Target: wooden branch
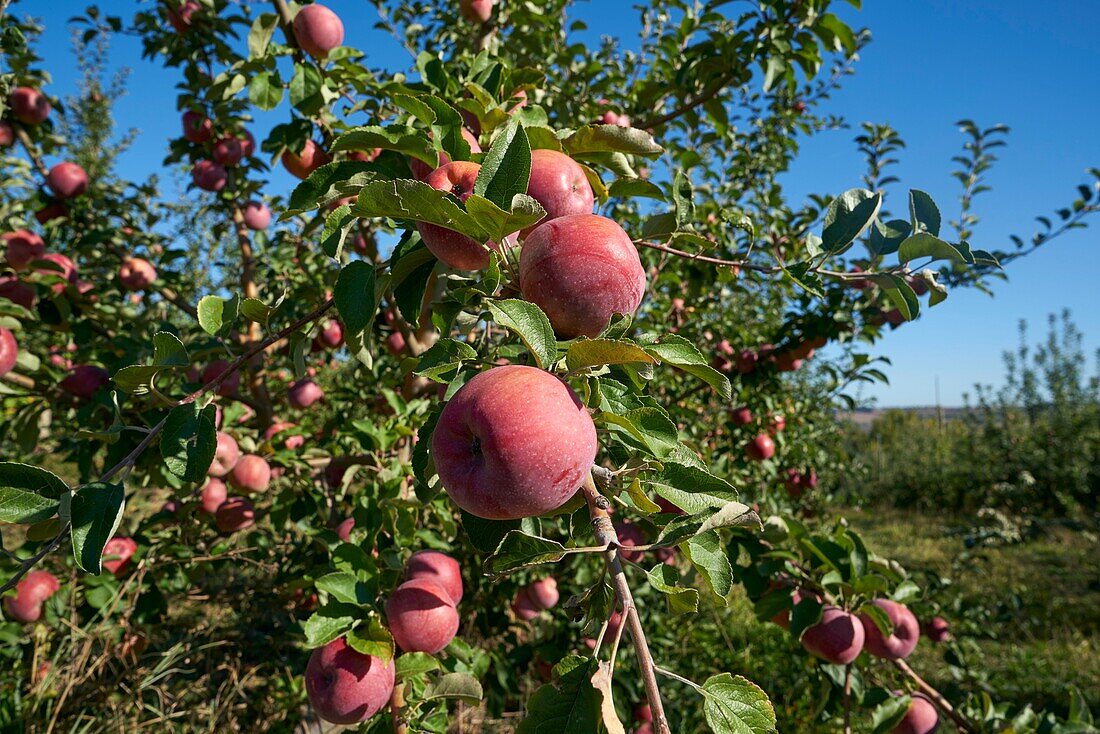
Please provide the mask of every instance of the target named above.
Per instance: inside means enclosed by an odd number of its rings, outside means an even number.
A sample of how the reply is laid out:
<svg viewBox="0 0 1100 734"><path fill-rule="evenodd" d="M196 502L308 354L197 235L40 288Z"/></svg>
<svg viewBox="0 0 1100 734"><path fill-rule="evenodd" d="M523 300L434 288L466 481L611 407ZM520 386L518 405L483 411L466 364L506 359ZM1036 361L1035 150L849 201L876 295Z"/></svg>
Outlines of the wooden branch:
<svg viewBox="0 0 1100 734"><path fill-rule="evenodd" d="M896 667L916 684L921 693L928 697L936 706L955 723L959 730L968 734L977 734L978 730L970 721L960 714L944 696L922 678L903 660L892 661Z"/></svg>

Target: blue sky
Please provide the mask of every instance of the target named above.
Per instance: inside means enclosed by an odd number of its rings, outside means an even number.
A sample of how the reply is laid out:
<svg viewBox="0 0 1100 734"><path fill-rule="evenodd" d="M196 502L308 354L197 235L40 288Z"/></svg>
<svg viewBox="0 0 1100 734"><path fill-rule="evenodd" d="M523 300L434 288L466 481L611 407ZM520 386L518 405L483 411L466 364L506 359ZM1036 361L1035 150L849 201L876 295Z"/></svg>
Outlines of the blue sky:
<svg viewBox="0 0 1100 734"><path fill-rule="evenodd" d="M957 215L957 184L949 175L963 139L954 122L969 117L984 126L1003 122L1013 130L988 181L994 189L978 199L977 212L983 217L971 244L982 249L1009 248L1008 234L1031 235L1035 217L1069 203L1088 166L1100 167L1100 84L1096 80L1095 30L1100 27L1100 3L1059 0L1038 3L1028 0L865 0L862 12L838 2L835 10L854 26L869 27L875 40L864 52L856 73L823 109L845 115L856 128L861 121L885 122L899 130L907 144L896 172L906 185L929 192L940 204L946 220ZM1070 308L1090 350L1100 347L1100 228L1070 233L1010 267L1008 282L996 284L994 297L971 291L954 291L945 303L883 339L874 352L891 358L890 385L870 388L862 394L884 405L932 404L937 376L944 405L957 405L976 382L998 384L1002 375L1001 351L1015 346L1019 319L1029 320L1036 339L1044 333L1046 315ZM141 131L136 144L120 162L120 174L138 180L159 169L168 137L179 134L173 73L141 58L138 39L122 37L113 44L111 64L130 67L129 94L116 109L118 120ZM852 141L855 130L842 130L806 140L800 160L784 181L792 198L814 191L839 190L858 185L864 167ZM364 0L329 0L327 4L344 18L348 44L367 50L371 65L404 66L408 56L391 38L373 29L374 12ZM69 30L63 20L83 12L87 0L53 0L41 52L48 59L66 60L48 64L55 78L50 93L66 95L75 90L75 70L69 62ZM639 26L630 0L579 2L573 14L589 23L585 36L594 41L602 34L619 34L629 39ZM257 137L288 114L284 107L257 119ZM271 191L288 191L294 182L279 169L271 176ZM20 2L15 13L42 12L44 3ZM136 3L111 0L108 11L129 13ZM892 210L904 209L904 190L893 193Z"/></svg>

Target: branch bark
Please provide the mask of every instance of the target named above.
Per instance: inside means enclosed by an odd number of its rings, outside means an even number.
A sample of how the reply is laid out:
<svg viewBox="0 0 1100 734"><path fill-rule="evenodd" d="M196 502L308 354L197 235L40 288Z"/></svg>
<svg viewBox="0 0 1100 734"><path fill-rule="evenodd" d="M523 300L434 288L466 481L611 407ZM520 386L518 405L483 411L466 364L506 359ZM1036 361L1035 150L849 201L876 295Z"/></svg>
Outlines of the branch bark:
<svg viewBox="0 0 1100 734"><path fill-rule="evenodd" d="M978 730L972 723L956 710L948 700L936 689L929 684L903 660L894 660L894 665L915 683L920 691L926 696L946 715L955 723L959 730L968 734L977 734Z"/></svg>
<svg viewBox="0 0 1100 734"><path fill-rule="evenodd" d="M657 734L671 734L656 679L656 667L628 584L619 557L619 542L608 512L610 502L597 490L593 476L589 472L582 487L597 542L607 546L605 556L611 576L612 587L623 609L624 620L630 631L638 660L639 669Z"/></svg>

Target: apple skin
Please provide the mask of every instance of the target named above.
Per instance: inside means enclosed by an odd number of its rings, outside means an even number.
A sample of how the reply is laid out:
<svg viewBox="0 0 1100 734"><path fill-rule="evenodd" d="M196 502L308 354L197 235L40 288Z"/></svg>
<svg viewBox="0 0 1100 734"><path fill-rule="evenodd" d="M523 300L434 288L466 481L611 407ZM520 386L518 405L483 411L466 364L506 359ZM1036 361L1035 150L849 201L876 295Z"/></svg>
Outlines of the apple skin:
<svg viewBox="0 0 1100 734"><path fill-rule="evenodd" d="M18 354L18 344L12 332L6 328L0 326L0 377L4 376L13 369L16 363Z"/></svg>
<svg viewBox="0 0 1100 734"><path fill-rule="evenodd" d="M133 257L125 260L119 271L119 280L125 289L131 291L138 291L145 290L157 280L157 272L154 266L148 261L142 258Z"/></svg>
<svg viewBox="0 0 1100 734"><path fill-rule="evenodd" d="M41 224L45 224L55 219L67 217L67 211L63 203L52 199L41 208L35 212L35 218Z"/></svg>
<svg viewBox="0 0 1100 734"><path fill-rule="evenodd" d="M41 258L45 253L45 243L39 235L24 229L20 229L13 232L3 234L2 238L6 246L6 262L15 271L24 271L32 261Z"/></svg>
<svg viewBox="0 0 1100 734"><path fill-rule="evenodd" d="M872 603L887 613L895 629L886 637L868 615L863 614L859 615L865 630L866 649L873 656L888 660L905 659L913 652L920 638L920 630L918 621L911 611L904 605L887 599L875 599Z"/></svg>
<svg viewBox="0 0 1100 734"><path fill-rule="evenodd" d="M228 136L221 139L213 146L212 153L213 160L218 164L225 167L233 167L238 166L243 157L243 152L240 141L237 137Z"/></svg>
<svg viewBox="0 0 1100 734"><path fill-rule="evenodd" d="M764 461L771 458L775 453L775 446L774 442L770 436L764 434L760 434L748 442L745 447L746 454L751 459L755 461Z"/></svg>
<svg viewBox="0 0 1100 734"><path fill-rule="evenodd" d="M459 6L459 10L462 16L467 20L476 23L486 23L491 16L496 0L460 0Z"/></svg>
<svg viewBox="0 0 1100 734"><path fill-rule="evenodd" d="M627 561L637 563L643 556L643 552L626 550L626 548L649 543L641 527L629 521L624 520L614 522L614 527L618 537L619 543L623 547L620 551L620 556Z"/></svg>
<svg viewBox="0 0 1100 734"><path fill-rule="evenodd" d="M213 138L213 122L203 113L192 110L188 110L183 113L182 118L183 135L185 139L192 143L199 144L207 142Z"/></svg>
<svg viewBox="0 0 1100 734"><path fill-rule="evenodd" d="M734 410L731 414L731 420L735 425L744 426L752 423L754 419L753 412L746 406L744 406Z"/></svg>
<svg viewBox="0 0 1100 734"><path fill-rule="evenodd" d="M255 513L253 505L249 500L239 497L234 497L228 499L217 508L215 515L215 524L219 531L226 534L236 532L247 528L253 525L255 520Z"/></svg>
<svg viewBox="0 0 1100 734"><path fill-rule="evenodd" d="M562 217L540 224L526 238L520 257L520 283L524 298L538 305L547 315L556 332L565 339L580 336L595 337L605 328L615 313L633 314L640 304L646 290L646 276L636 249L628 234L613 220L593 214L582 214Z"/></svg>
<svg viewBox="0 0 1100 734"><path fill-rule="evenodd" d="M217 163L207 160L200 160L193 165L192 172L192 179L195 186L202 190L210 192L220 192L228 184L228 173L224 167Z"/></svg>
<svg viewBox="0 0 1100 734"><path fill-rule="evenodd" d="M327 153L313 140L307 140L302 150L296 153L287 148L283 153L281 159L284 166L292 175L300 179L305 179L316 169L328 163L331 159Z"/></svg>
<svg viewBox="0 0 1100 734"><path fill-rule="evenodd" d="M29 310L34 308L37 298L37 294L35 289L32 285L24 283L13 277L0 278L0 299L6 299Z"/></svg>
<svg viewBox="0 0 1100 734"><path fill-rule="evenodd" d="M489 252L482 244L471 238L442 226L421 222L418 229L427 248L438 258L452 268L459 270L481 270L489 265ZM465 202L473 192L475 182L480 168L478 164L465 161L446 163L429 174L425 180L427 184L438 190L449 192L456 196L460 201ZM504 244L509 247L514 246L515 236L508 236ZM499 252L501 245L490 241L488 247Z"/></svg>
<svg viewBox="0 0 1100 734"><path fill-rule="evenodd" d="M229 475L229 481L235 487L244 491L255 492L261 492L267 490L271 479L271 467L263 457L252 454L246 454L241 456Z"/></svg>
<svg viewBox="0 0 1100 734"><path fill-rule="evenodd" d="M308 379L304 379L294 382L289 388L287 394L288 402L293 408L300 409L305 409L324 398L324 391L312 380Z"/></svg>
<svg viewBox="0 0 1100 734"><path fill-rule="evenodd" d="M771 415L768 431L773 436L786 429L786 423L784 415Z"/></svg>
<svg viewBox="0 0 1100 734"><path fill-rule="evenodd" d="M319 717L333 724L354 724L366 720L378 713L389 703L395 683L395 666L393 662L386 663L378 658L360 653L347 645L345 638L341 637L312 652L305 673L306 690L312 707Z"/></svg>
<svg viewBox="0 0 1100 734"><path fill-rule="evenodd" d="M102 554L103 559L102 564L103 568L117 577L123 576L129 569L131 559L137 549L137 544L132 538L120 536L112 537L105 545ZM108 559L109 556L116 557Z"/></svg>
<svg viewBox="0 0 1100 734"><path fill-rule="evenodd" d="M226 372L230 366L230 362L226 360L215 360L207 365L203 370L201 377L201 381L204 385L208 384ZM222 396L232 396L238 391L240 382L240 371L232 373L221 382L216 390L216 394Z"/></svg>
<svg viewBox="0 0 1100 734"><path fill-rule="evenodd" d="M394 356L399 356L405 351L406 342L402 332L394 331L386 338L385 347L387 351Z"/></svg>
<svg viewBox="0 0 1100 734"><path fill-rule="evenodd" d="M14 144L15 136L14 129L9 122L0 119L0 148L9 148Z"/></svg>
<svg viewBox="0 0 1100 734"><path fill-rule="evenodd" d="M526 237L537 225L560 217L583 214L592 214L595 200L593 191L582 168L569 155L550 149L535 149L531 155L531 168L527 194L538 201L548 213L542 221L522 231L521 236Z"/></svg>
<svg viewBox="0 0 1100 734"><path fill-rule="evenodd" d="M355 521L353 517L348 517L338 524L335 531L340 540L347 542L350 540L351 533L355 526Z"/></svg>
<svg viewBox="0 0 1100 734"><path fill-rule="evenodd" d="M405 579L409 580L421 578L433 581L447 592L455 606L462 600L464 591L461 568L457 560L441 552L432 550L421 550L412 554L406 566Z"/></svg>
<svg viewBox="0 0 1100 734"><path fill-rule="evenodd" d="M253 231L257 231L266 230L271 222L272 214L269 208L262 202L254 200L248 202L243 211L243 218L246 226Z"/></svg>
<svg viewBox="0 0 1100 734"><path fill-rule="evenodd" d="M15 88L11 93L8 102L14 116L21 122L27 125L38 125L47 119L51 111L50 101L39 90L29 87L23 86Z"/></svg>
<svg viewBox="0 0 1100 734"><path fill-rule="evenodd" d="M47 175L47 185L57 199L65 200L82 195L86 191L89 182L87 174L84 169L75 163L66 161L55 165L49 171Z"/></svg>
<svg viewBox="0 0 1100 734"><path fill-rule="evenodd" d="M54 267L36 267L35 271L42 274L62 278L69 283L77 283L77 269L75 263L68 257L59 253L46 253L37 259L46 262L51 263ZM59 294L64 292L66 287L65 283L54 283L51 287L52 291Z"/></svg>
<svg viewBox="0 0 1100 734"><path fill-rule="evenodd" d="M16 585L14 596L5 598L5 609L8 615L17 622L27 623L36 621L41 618L42 608L42 603L60 589L60 582L52 573L39 569L28 572Z"/></svg>
<svg viewBox="0 0 1100 734"><path fill-rule="evenodd" d="M425 181L430 174L435 170L453 161L445 151L439 151L439 166L433 168L428 164L416 158L409 158L409 167L412 174L415 179L421 181ZM461 134L470 147L471 153L481 153L482 149L476 136L466 128L461 128ZM432 135L429 131L428 135L430 139Z"/></svg>
<svg viewBox="0 0 1100 734"><path fill-rule="evenodd" d="M92 365L78 365L71 370L69 375L59 383L62 390L75 397L83 399L89 399L110 382L110 376L108 372L100 367Z"/></svg>
<svg viewBox="0 0 1100 734"><path fill-rule="evenodd" d="M539 616L540 610L528 594L526 587L518 590L511 605L511 608L517 619L524 621L531 621Z"/></svg>
<svg viewBox="0 0 1100 734"><path fill-rule="evenodd" d="M453 501L467 512L486 519L512 520L541 515L558 508L573 496L590 470L598 450L595 427L586 408L567 385L552 374L533 367L510 365L495 367L475 376L454 394L441 413L432 437L432 451L439 480Z"/></svg>
<svg viewBox="0 0 1100 734"><path fill-rule="evenodd" d="M922 633L931 641L937 643L942 643L951 639L950 626L949 622L942 617L936 616L922 626Z"/></svg>
<svg viewBox="0 0 1100 734"><path fill-rule="evenodd" d="M757 353L750 349L743 349L735 358L735 367L740 374L749 374L756 370L759 359Z"/></svg>
<svg viewBox="0 0 1100 734"><path fill-rule="evenodd" d="M202 8L196 0L186 0L179 4L177 9L167 8L167 15L170 23L177 33L184 34L191 30L193 23L193 16Z"/></svg>
<svg viewBox="0 0 1100 734"><path fill-rule="evenodd" d="M324 59L334 49L340 46L344 39L344 27L338 15L325 6L316 3L302 8L294 18L292 26L294 36L302 50L315 59Z"/></svg>
<svg viewBox="0 0 1100 734"><path fill-rule="evenodd" d="M547 610L555 607L560 599L560 594L556 580L552 577L544 577L528 584L526 588L526 594L537 609L542 610Z"/></svg>
<svg viewBox="0 0 1100 734"><path fill-rule="evenodd" d="M343 328L340 322L336 320L328 320L323 325L318 335L314 340L315 346L322 348L336 349L344 344Z"/></svg>
<svg viewBox="0 0 1100 734"><path fill-rule="evenodd" d="M216 453L211 465L207 472L210 477L223 478L235 467L240 457L240 451L237 443L233 437L227 433L218 431L216 435L217 441Z"/></svg>
<svg viewBox="0 0 1100 734"><path fill-rule="evenodd" d="M855 660L863 649L865 638L864 627L856 616L835 606L826 606L823 610L822 620L804 631L801 640L803 647L814 656L835 664L845 665Z"/></svg>
<svg viewBox="0 0 1100 734"><path fill-rule="evenodd" d="M923 693L913 693L911 699L911 704L902 720L891 730L891 734L933 734L937 731L939 722L938 712L934 704Z"/></svg>
<svg viewBox="0 0 1100 734"><path fill-rule="evenodd" d="M208 514L215 514L218 508L226 501L228 497L226 484L221 479L214 477L210 477L202 488L200 499L201 510Z"/></svg>
<svg viewBox="0 0 1100 734"><path fill-rule="evenodd" d="M459 615L447 591L441 586L430 579L418 578L403 582L385 602L385 613L389 629L397 645L405 652L419 651L434 654L445 648L455 636L459 627Z"/></svg>
<svg viewBox="0 0 1100 734"><path fill-rule="evenodd" d="M275 422L264 431L264 439L271 440L279 433L296 427L296 424L289 422ZM304 445L305 441L305 437L301 435L293 435L286 437L284 443L284 447L288 450L294 451Z"/></svg>

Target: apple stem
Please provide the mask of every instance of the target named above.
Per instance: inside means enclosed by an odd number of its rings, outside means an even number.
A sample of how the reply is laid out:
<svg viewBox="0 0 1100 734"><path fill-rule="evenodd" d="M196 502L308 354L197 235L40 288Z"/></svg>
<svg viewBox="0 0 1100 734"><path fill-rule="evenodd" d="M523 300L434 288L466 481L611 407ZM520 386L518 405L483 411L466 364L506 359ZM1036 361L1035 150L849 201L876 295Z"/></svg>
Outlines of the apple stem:
<svg viewBox="0 0 1100 734"><path fill-rule="evenodd" d="M407 729L406 724L401 715L401 710L405 707L404 688L404 683L398 682L393 689L390 702L390 710L394 734L406 734Z"/></svg>
<svg viewBox="0 0 1100 734"><path fill-rule="evenodd" d="M671 734L656 679L656 667L628 584L619 557L619 541L607 511L610 503L598 490L592 474L588 472L582 486L597 542L608 546L605 555L611 577L612 586L623 610L624 622L629 628L637 656L640 671L648 702L654 718L657 734Z"/></svg>
<svg viewBox="0 0 1100 734"><path fill-rule="evenodd" d="M928 683L902 659L893 661L895 666L915 683L920 691L926 696L954 722L960 731L970 734L974 734L978 731L972 723L960 714L942 694Z"/></svg>

